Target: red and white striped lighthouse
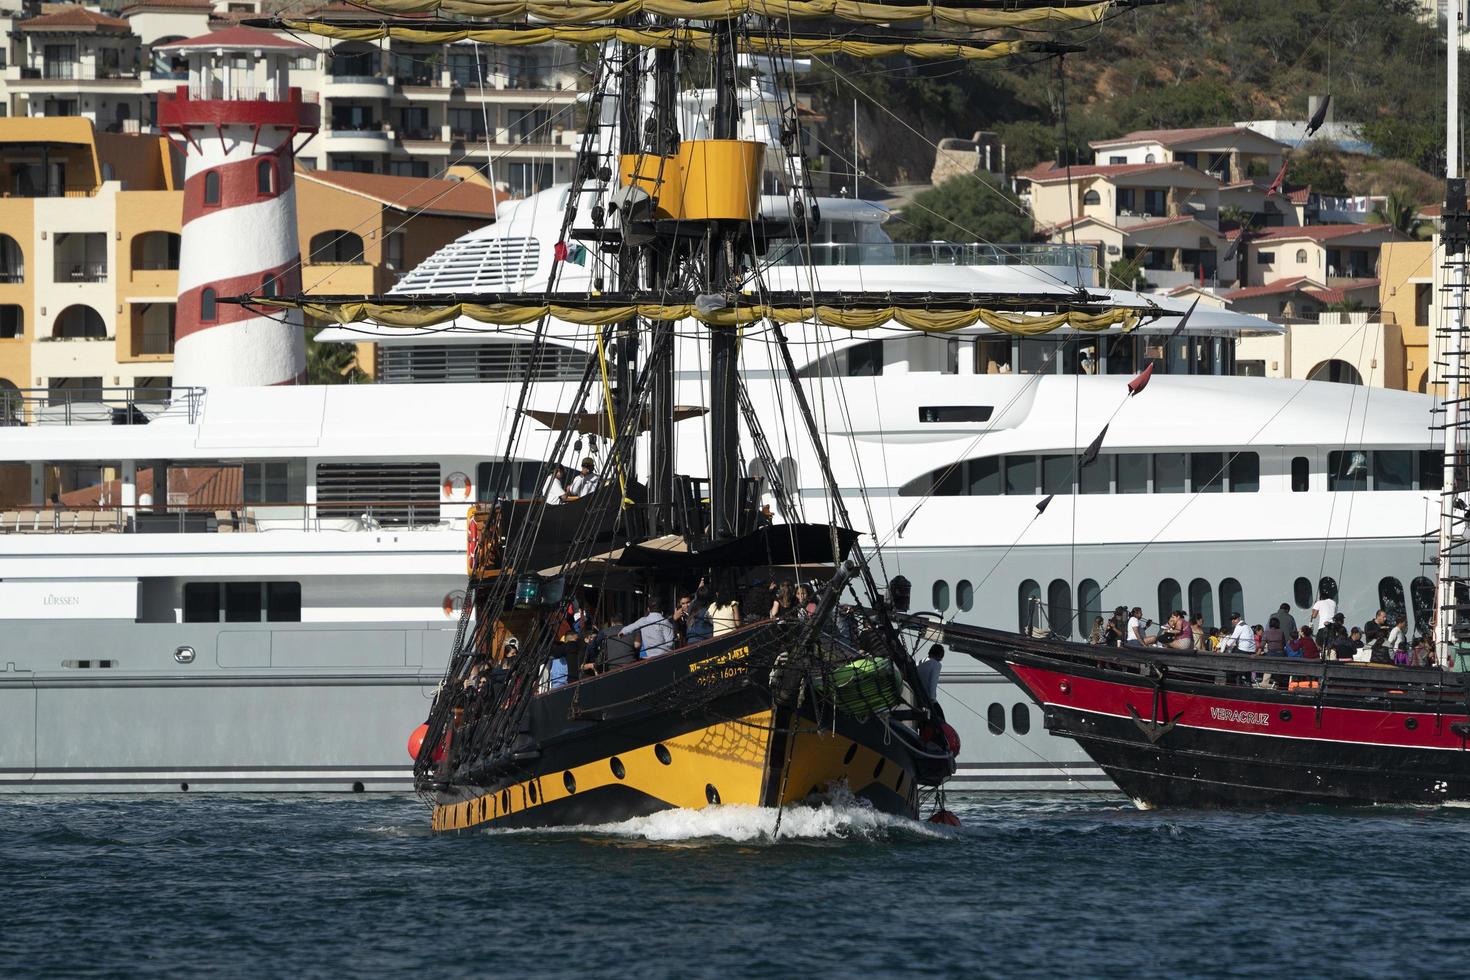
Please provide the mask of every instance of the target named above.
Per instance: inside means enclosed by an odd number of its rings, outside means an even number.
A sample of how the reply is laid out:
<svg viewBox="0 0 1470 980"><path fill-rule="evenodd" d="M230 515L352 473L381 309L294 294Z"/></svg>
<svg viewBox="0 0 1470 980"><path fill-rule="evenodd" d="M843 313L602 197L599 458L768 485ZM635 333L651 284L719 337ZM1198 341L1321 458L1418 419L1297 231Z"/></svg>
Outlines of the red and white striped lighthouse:
<svg viewBox="0 0 1470 980"><path fill-rule="evenodd" d="M250 293L299 294L301 281L294 184L294 155L299 137L309 139L319 128L320 109L288 84L291 59L314 49L267 32L237 27L158 47L188 59L189 84L159 97L158 126L183 149L186 156L173 383L178 386L234 386L290 384L305 381L305 346L299 311L266 315L219 299Z"/></svg>

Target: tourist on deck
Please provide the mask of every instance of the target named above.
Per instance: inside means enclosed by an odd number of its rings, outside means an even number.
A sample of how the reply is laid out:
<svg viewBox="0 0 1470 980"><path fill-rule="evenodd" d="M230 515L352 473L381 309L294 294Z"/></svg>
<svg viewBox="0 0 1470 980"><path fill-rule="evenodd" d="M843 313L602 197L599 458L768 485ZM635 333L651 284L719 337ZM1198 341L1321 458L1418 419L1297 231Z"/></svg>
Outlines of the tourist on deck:
<svg viewBox="0 0 1470 980"><path fill-rule="evenodd" d="M1387 612L1383 609L1378 609L1373 618L1365 623L1363 629L1363 637L1366 644L1374 644L1381 636L1385 638L1390 627L1387 621Z"/></svg>
<svg viewBox="0 0 1470 980"><path fill-rule="evenodd" d="M1312 636L1310 627L1304 626L1299 629L1297 634L1287 645L1287 655L1307 659L1319 659L1321 655L1320 650Z"/></svg>
<svg viewBox="0 0 1470 980"><path fill-rule="evenodd" d="M1222 649L1227 653L1255 654L1258 650L1255 633L1249 625L1245 624L1241 613L1236 612L1231 614L1232 632L1224 641Z"/></svg>
<svg viewBox="0 0 1470 980"><path fill-rule="evenodd" d="M562 503L567 493L566 483L567 477L565 467L559 462L551 465L551 470L543 491L543 495L548 505L558 505Z"/></svg>
<svg viewBox="0 0 1470 980"><path fill-rule="evenodd" d="M674 625L662 611L661 605L657 599L650 597L647 603L647 614L618 631L618 636L626 636L634 633L638 634L640 646L639 659L647 659L667 654L673 650L676 636Z"/></svg>
<svg viewBox="0 0 1470 980"><path fill-rule="evenodd" d="M1337 632L1332 644L1336 659L1340 661L1352 661L1367 662L1370 658L1370 653L1364 650L1361 631L1358 627L1354 627L1347 633Z"/></svg>
<svg viewBox="0 0 1470 980"><path fill-rule="evenodd" d="M1190 620L1190 627L1195 650L1203 652L1209 649L1207 632L1204 626L1204 614L1196 612Z"/></svg>
<svg viewBox="0 0 1470 980"><path fill-rule="evenodd" d="M1129 617L1127 621L1125 647L1141 648L1150 645L1152 641L1145 634L1145 628L1152 623L1143 618L1141 607L1135 606L1129 612Z"/></svg>
<svg viewBox="0 0 1470 980"><path fill-rule="evenodd" d="M838 639L847 642L853 642L856 638L858 626L854 608L851 604L841 603L837 607L834 617L834 626Z"/></svg>
<svg viewBox="0 0 1470 980"><path fill-rule="evenodd" d="M1089 635L1088 641L1090 645L1100 645L1104 642L1105 626L1105 620L1100 616L1094 617L1094 620Z"/></svg>
<svg viewBox="0 0 1470 980"><path fill-rule="evenodd" d="M1395 664L1407 666L1410 662L1410 652L1408 640L1408 625L1406 616L1399 614L1393 627L1388 633L1385 644Z"/></svg>
<svg viewBox="0 0 1470 980"><path fill-rule="evenodd" d="M714 634L714 626L710 615L714 598L701 579L700 586L691 598L691 608L689 621L686 633L687 643L696 643L712 638Z"/></svg>
<svg viewBox="0 0 1470 980"><path fill-rule="evenodd" d="M680 595L677 600L675 610L670 619L675 631L675 648L681 648L689 642L688 631L692 615L692 597L684 595Z"/></svg>
<svg viewBox="0 0 1470 980"><path fill-rule="evenodd" d="M796 601L795 606L798 617L804 620L808 619L816 613L818 607L808 585L802 584L796 587L795 593Z"/></svg>
<svg viewBox="0 0 1470 980"><path fill-rule="evenodd" d="M784 618L795 614L796 608L796 596L791 581L783 581L780 585L771 604L769 614L770 619Z"/></svg>
<svg viewBox="0 0 1470 980"><path fill-rule="evenodd" d="M1261 639L1264 644L1265 654L1272 656L1281 656L1285 655L1288 634L1284 631L1279 617L1274 616L1269 619L1267 628L1262 632Z"/></svg>
<svg viewBox="0 0 1470 980"><path fill-rule="evenodd" d="M1283 602L1274 617L1279 621L1280 627L1288 638L1293 638L1298 635L1299 629L1291 610L1290 604Z"/></svg>
<svg viewBox="0 0 1470 980"><path fill-rule="evenodd" d="M1122 647L1127 639L1128 609L1123 606L1118 606L1104 627L1103 642L1110 647Z"/></svg>
<svg viewBox="0 0 1470 980"><path fill-rule="evenodd" d="M931 646L926 661L918 666L919 677L930 701L936 701L939 682L945 650L941 644L936 643Z"/></svg>
<svg viewBox="0 0 1470 980"><path fill-rule="evenodd" d="M1334 618L1338 615L1336 602L1326 594L1326 591L1322 591L1317 602L1311 607L1310 621L1317 629L1323 627L1334 621Z"/></svg>
<svg viewBox="0 0 1470 980"><path fill-rule="evenodd" d="M1169 636L1167 643L1169 649L1179 651L1191 651L1195 649L1194 634L1185 611L1177 610L1172 613L1168 623L1167 629Z"/></svg>
<svg viewBox="0 0 1470 980"><path fill-rule="evenodd" d="M586 496L596 491L600 484L599 478L594 471L595 462L591 456L582 459L579 473L574 477L568 490L571 497L581 497Z"/></svg>
<svg viewBox="0 0 1470 980"><path fill-rule="evenodd" d="M717 637L732 631L740 625L740 604L725 594L723 590L717 590L713 602L709 608L709 617L713 631L713 636Z"/></svg>

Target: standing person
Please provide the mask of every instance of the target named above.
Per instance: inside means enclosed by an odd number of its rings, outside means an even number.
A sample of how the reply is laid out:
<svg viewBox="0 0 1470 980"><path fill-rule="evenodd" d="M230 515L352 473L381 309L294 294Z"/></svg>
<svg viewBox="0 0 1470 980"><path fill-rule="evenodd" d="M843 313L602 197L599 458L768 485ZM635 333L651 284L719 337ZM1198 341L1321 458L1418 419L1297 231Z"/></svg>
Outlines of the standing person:
<svg viewBox="0 0 1470 980"><path fill-rule="evenodd" d="M1389 628L1386 610L1379 608L1372 618L1364 624L1363 635L1365 642L1371 645L1375 645L1379 639L1385 636Z"/></svg>
<svg viewBox="0 0 1470 980"><path fill-rule="evenodd" d="M1280 606L1275 618L1279 621L1280 627L1288 638L1295 638L1299 633L1299 628L1292 613L1290 604L1283 602Z"/></svg>
<svg viewBox="0 0 1470 980"><path fill-rule="evenodd" d="M1135 606L1129 612L1129 617L1127 621L1125 646L1140 648L1150 645L1150 640L1145 634L1146 625L1150 625L1150 621L1143 618L1141 607Z"/></svg>
<svg viewBox="0 0 1470 980"><path fill-rule="evenodd" d="M1311 607L1310 620L1314 627L1319 628L1324 627L1333 622L1338 613L1336 601L1328 596L1325 591L1321 591L1317 602Z"/></svg>
<svg viewBox="0 0 1470 980"><path fill-rule="evenodd" d="M1269 619L1267 628L1263 632L1261 638L1264 644L1264 650L1267 655L1276 656L1281 656L1285 654L1288 635L1283 628L1279 616L1274 616Z"/></svg>
<svg viewBox="0 0 1470 980"><path fill-rule="evenodd" d="M1231 615L1232 632L1224 641L1222 648L1227 653L1255 654L1257 650L1255 634L1252 628L1244 622L1241 613L1236 612Z"/></svg>
<svg viewBox="0 0 1470 980"><path fill-rule="evenodd" d="M713 631L713 636L717 637L732 631L740 625L740 608L738 603L725 594L723 590L717 590L712 604L709 608L709 617Z"/></svg>
<svg viewBox="0 0 1470 980"><path fill-rule="evenodd" d="M675 611L670 618L675 634L674 648L684 647L689 642L688 633L692 617L692 596L682 595L677 598Z"/></svg>
<svg viewBox="0 0 1470 980"><path fill-rule="evenodd" d="M673 650L676 635L674 626L670 620L662 611L661 605L656 598L650 597L647 603L647 614L619 630L618 635L625 636L637 632L639 636L640 648L639 659L647 659L668 653Z"/></svg>
<svg viewBox="0 0 1470 980"><path fill-rule="evenodd" d="M1100 616L1095 617L1090 631L1088 641L1090 645L1100 645L1104 642L1105 620Z"/></svg>
<svg viewBox="0 0 1470 980"><path fill-rule="evenodd" d="M1408 665L1410 662L1408 640L1407 617L1401 614L1389 632L1385 644L1395 663L1401 665Z"/></svg>
<svg viewBox="0 0 1470 980"><path fill-rule="evenodd" d="M561 463L553 463L542 494L548 505L558 505L562 503L567 493L566 482L566 469Z"/></svg>
<svg viewBox="0 0 1470 980"><path fill-rule="evenodd" d="M573 478L569 491L570 495L574 497L583 497L596 491L601 483L594 471L595 462L591 456L582 459L579 473Z"/></svg>
<svg viewBox="0 0 1470 980"><path fill-rule="evenodd" d="M945 649L941 644L936 643L931 646L928 655L928 659L918 667L919 678L930 701L937 701L937 692Z"/></svg>
<svg viewBox="0 0 1470 980"><path fill-rule="evenodd" d="M783 581L776 593L769 612L769 619L783 618L794 613L796 608L796 597L790 581Z"/></svg>

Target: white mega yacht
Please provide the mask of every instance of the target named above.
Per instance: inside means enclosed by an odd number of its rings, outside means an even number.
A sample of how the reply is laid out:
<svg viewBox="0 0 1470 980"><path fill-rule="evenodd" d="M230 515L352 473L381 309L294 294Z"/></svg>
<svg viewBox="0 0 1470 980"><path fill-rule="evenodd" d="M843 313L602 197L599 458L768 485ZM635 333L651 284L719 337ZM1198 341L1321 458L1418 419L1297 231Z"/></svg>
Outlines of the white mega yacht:
<svg viewBox="0 0 1470 980"><path fill-rule="evenodd" d="M323 329L318 340L380 343L377 385L174 391L166 403L138 403L125 391L68 404L41 392L0 429L0 463L30 478L32 506L0 513L0 789L12 792L155 790L407 790L412 782L405 740L423 718L450 652L464 591L467 507L507 481L527 497L541 490L556 432L530 419L506 474L505 438L525 382L528 409L558 409L598 352L589 328L554 324L551 347L533 357L529 333L460 323L425 330L391 330L361 324ZM1200 611L1212 625L1237 609L1262 623L1285 601L1301 622L1318 592L1330 592L1352 618L1399 606L1423 624L1431 604L1421 536L1435 525L1440 454L1430 438L1428 397L1340 384L1234 377L1235 338L1277 328L1265 321L1201 307L1175 337L1176 315L1130 333L1020 339L975 328L941 336L788 327L794 357L857 529L883 545L879 577L911 581L913 607L940 617L1078 635L1116 605ZM770 288L986 290L1096 286L1086 252L1050 245L892 244L880 205L824 200L818 241L771 257ZM945 661L940 696L963 741L958 787L986 790L1098 790L1111 784L1077 748L1045 735L1039 713L1001 676L953 657ZM547 290L566 187L503 206L497 223L450 244L398 283L402 293ZM740 353L751 410L810 519L829 515L829 494L784 384L785 366L770 335L749 330ZM707 400L698 342L679 340L676 403L697 408ZM700 476L705 430L698 416L676 424L676 468ZM565 264L555 289L592 289L597 272L595 258ZM1109 428L1100 464L1076 471L1074 461L1105 423ZM59 474L62 489L97 484L83 503L49 499ZM1153 380L1133 399L1125 384L1150 364Z"/></svg>

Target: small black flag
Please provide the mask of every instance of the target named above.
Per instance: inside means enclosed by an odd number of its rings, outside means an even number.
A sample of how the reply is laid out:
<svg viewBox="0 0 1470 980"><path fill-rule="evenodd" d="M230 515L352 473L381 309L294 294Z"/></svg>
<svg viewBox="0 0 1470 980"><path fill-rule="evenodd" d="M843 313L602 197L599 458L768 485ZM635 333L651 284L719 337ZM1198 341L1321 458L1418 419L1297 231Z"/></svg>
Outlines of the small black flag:
<svg viewBox="0 0 1470 980"><path fill-rule="evenodd" d="M1324 123L1331 101L1331 95L1329 94L1323 98L1316 111L1308 123L1306 131L1306 136L1312 136Z"/></svg>
<svg viewBox="0 0 1470 980"><path fill-rule="evenodd" d="M1108 429L1106 424L1103 429L1087 448L1082 457L1080 466L1085 467L1094 463L1097 459Z"/></svg>
<svg viewBox="0 0 1470 980"><path fill-rule="evenodd" d="M1199 297L1196 296L1190 307L1185 312L1176 326L1170 334L1170 339L1177 338L1182 333L1199 302Z"/></svg>
<svg viewBox="0 0 1470 980"><path fill-rule="evenodd" d="M1055 494L1050 494L1036 505L1038 516L1044 512L1054 498Z"/></svg>

